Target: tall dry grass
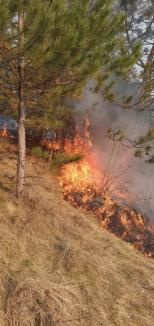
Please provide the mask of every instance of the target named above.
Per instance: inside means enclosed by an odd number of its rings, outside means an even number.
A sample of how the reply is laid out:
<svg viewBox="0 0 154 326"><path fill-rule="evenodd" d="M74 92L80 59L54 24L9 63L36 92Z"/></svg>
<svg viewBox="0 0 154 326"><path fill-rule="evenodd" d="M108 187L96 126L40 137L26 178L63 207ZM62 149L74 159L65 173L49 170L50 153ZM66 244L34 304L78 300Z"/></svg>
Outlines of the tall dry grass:
<svg viewBox="0 0 154 326"><path fill-rule="evenodd" d="M117 238L100 227L94 217L72 207L62 199L59 187L53 177L45 171L45 165L40 161L29 158L27 166L24 197L18 202L14 197L15 179L15 151L13 147L1 145L0 152L0 300L0 326L49 326L53 325L82 326L110 326L114 325L121 326L154 326L154 261L145 258L128 244Z"/></svg>

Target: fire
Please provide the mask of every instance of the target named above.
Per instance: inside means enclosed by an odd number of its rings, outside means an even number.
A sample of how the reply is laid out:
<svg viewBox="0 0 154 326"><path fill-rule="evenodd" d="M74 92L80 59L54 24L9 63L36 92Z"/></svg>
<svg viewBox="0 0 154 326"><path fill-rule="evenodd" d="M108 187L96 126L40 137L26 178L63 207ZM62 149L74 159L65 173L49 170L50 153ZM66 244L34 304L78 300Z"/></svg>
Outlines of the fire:
<svg viewBox="0 0 154 326"><path fill-rule="evenodd" d="M154 257L154 251L152 247L153 229L148 224L147 220L140 214L128 207L119 205L111 196L109 186L112 181L107 178L99 163L99 160L94 150L90 130L90 121L85 117L83 124L82 132L77 127L73 143L69 139L65 139L64 144L64 150L69 153L82 153L84 158L80 161L64 165L61 169L59 179L60 179L60 183L63 187L63 197L76 207L80 207L94 213L100 222L101 226L112 232L117 236L130 243L137 249L142 251L146 257Z"/></svg>
<svg viewBox="0 0 154 326"><path fill-rule="evenodd" d="M64 151L68 153L82 154L83 158L79 161L68 164L62 167L60 175L60 182L64 189L64 192L73 191L88 192L84 196L83 201L90 196L91 189L99 189L101 186L102 174L98 159L96 154L93 148L93 144L91 139L90 124L89 119L85 118L83 122L82 131L77 126L76 129L74 138L71 143L69 139L65 139L64 144Z"/></svg>
<svg viewBox="0 0 154 326"><path fill-rule="evenodd" d="M143 216L127 206L123 206L113 199L113 195L120 198L124 197L122 192L117 190L113 182L113 178L108 175L104 170L94 149L90 128L90 120L86 117L82 124L82 128L76 127L74 138L72 141L68 138L63 140L63 148L64 152L72 154L82 154L82 159L62 166L60 170L60 174L58 177L60 184L63 188L63 195L66 200L70 202L73 206L82 208L93 212L99 221L101 226L126 241L130 243L137 249L143 252L146 257L154 257L154 249L152 245L154 234L152 227L149 226L147 221ZM42 144L55 151L60 150L60 143L56 141L43 140Z"/></svg>
<svg viewBox="0 0 154 326"><path fill-rule="evenodd" d="M76 126L75 135L72 141L68 138L65 138L63 141L63 149L66 153L83 154L87 154L91 151L93 144L92 145L91 135L89 130L90 126L90 123L88 118L85 118L83 122L83 127L82 134L81 136L81 131L78 126L77 128ZM45 146L49 149L56 150L54 151L60 150L61 146L60 147L60 142L55 140L44 139L41 141L41 145Z"/></svg>
<svg viewBox="0 0 154 326"><path fill-rule="evenodd" d="M74 138L72 142L68 139L65 139L64 142L64 148L65 152L72 153L88 154L92 148L93 144L92 143L91 137L89 129L90 127L90 123L88 118L85 118L83 122L83 138L82 136L79 128L77 126L76 129Z"/></svg>
<svg viewBox="0 0 154 326"><path fill-rule="evenodd" d="M50 149L56 151L60 149L60 145L59 142L53 141L51 141L47 139L43 139L41 142L41 146L42 145L46 147L50 150Z"/></svg>
<svg viewBox="0 0 154 326"><path fill-rule="evenodd" d="M84 187L89 181L90 183L91 177L92 177L90 168L87 162L80 162L79 164L73 163L70 165L66 167L65 174L65 178L66 182L71 183L71 185L75 187L76 189L76 186L79 190L81 186L82 187L84 188Z"/></svg>
<svg viewBox="0 0 154 326"><path fill-rule="evenodd" d="M8 132L7 127L5 124L0 132L0 137L8 138L7 137L9 136Z"/></svg>
<svg viewBox="0 0 154 326"><path fill-rule="evenodd" d="M65 188L72 190L85 191L91 187L99 187L99 183L101 184L99 178L99 172L95 173L95 167L91 165L90 158L87 157L87 159L83 159L79 162L72 163L65 166L61 169L61 177L60 175L61 181L61 185L62 183Z"/></svg>

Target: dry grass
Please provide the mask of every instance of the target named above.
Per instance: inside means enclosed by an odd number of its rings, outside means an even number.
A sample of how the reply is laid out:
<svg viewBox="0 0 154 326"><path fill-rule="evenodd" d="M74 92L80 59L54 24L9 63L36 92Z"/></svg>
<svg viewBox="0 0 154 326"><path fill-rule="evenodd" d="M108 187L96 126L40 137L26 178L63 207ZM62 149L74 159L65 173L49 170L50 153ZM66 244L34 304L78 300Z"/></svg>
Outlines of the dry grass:
<svg viewBox="0 0 154 326"><path fill-rule="evenodd" d="M44 165L33 159L28 159L27 175L32 177L26 178L25 192L22 200L18 203L13 195L15 184L15 159L14 149L7 145L0 148L0 276L0 326L49 326L53 325L82 326L95 326L99 325L108 326L116 325L121 326L154 326L154 262L147 259L129 245L99 227L93 216L88 215L72 207L62 199L58 186L50 174L46 174Z"/></svg>

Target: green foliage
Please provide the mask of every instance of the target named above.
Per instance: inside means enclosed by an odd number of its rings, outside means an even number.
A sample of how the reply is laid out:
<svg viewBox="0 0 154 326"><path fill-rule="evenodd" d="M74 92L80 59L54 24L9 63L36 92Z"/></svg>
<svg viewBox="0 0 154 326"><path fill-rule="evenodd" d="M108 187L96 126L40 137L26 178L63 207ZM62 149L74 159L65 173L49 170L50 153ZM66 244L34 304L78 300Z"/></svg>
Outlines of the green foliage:
<svg viewBox="0 0 154 326"><path fill-rule="evenodd" d="M102 0L97 0L93 2L89 0L80 1L78 0L69 1L63 0L55 0L51 1L43 0L35 1L37 0L0 0L0 25L1 29L0 34L1 38L0 53L0 78L2 82L3 92L3 107L11 107L15 113L18 109L18 96L19 80L18 61L19 53L18 14L23 4L24 14L24 41L22 45L22 55L25 63L24 70L24 96L26 111L27 126L40 130L45 129L52 129L65 134L73 124L73 110L65 106L66 99L79 96L79 95L88 78L95 78L98 83L98 90L103 84L104 91L104 95L109 101L114 102L114 95L112 91L115 82L111 80L111 74L127 75L128 70L135 62L139 56L140 46L138 42L134 43L131 49L126 46L126 41L123 33L125 16L122 11L116 11L117 0L112 0L108 1ZM122 136L117 133L113 138L120 140Z"/></svg>
<svg viewBox="0 0 154 326"><path fill-rule="evenodd" d="M145 147L145 154L148 155L150 154L152 147L148 145Z"/></svg>
<svg viewBox="0 0 154 326"><path fill-rule="evenodd" d="M48 151L44 151L40 146L35 146L37 147L33 147L31 150L32 155L33 155L39 158L47 159L48 157Z"/></svg>
<svg viewBox="0 0 154 326"><path fill-rule="evenodd" d="M135 155L135 157L137 157L141 158L143 154L143 153L141 149L137 149L139 150L136 150Z"/></svg>
<svg viewBox="0 0 154 326"><path fill-rule="evenodd" d="M145 135L144 136L140 136L136 142L137 145L141 145L145 144L154 140L154 129L149 129Z"/></svg>
<svg viewBox="0 0 154 326"><path fill-rule="evenodd" d="M126 106L126 109L128 105L132 102L133 98L130 94L129 96L123 96L123 108L125 108Z"/></svg>
<svg viewBox="0 0 154 326"><path fill-rule="evenodd" d="M120 130L115 131L111 129L110 128L107 132L109 139L111 139L111 140L120 142L124 139L124 135L122 131Z"/></svg>
<svg viewBox="0 0 154 326"><path fill-rule="evenodd" d="M135 143L134 142L135 147L139 147L139 149L135 152L135 156L138 157L142 157L143 155L144 154L148 156L148 155L150 156L151 155L152 145L154 138L154 129L149 129L144 136L140 136ZM147 161L151 163L153 163L153 157L152 157Z"/></svg>
<svg viewBox="0 0 154 326"><path fill-rule="evenodd" d="M134 106L138 107L141 109L147 108L152 105L154 100L153 93L153 64L154 54L153 31L153 0L119 0L120 7L124 10L125 14L125 27L124 29L127 37L128 45L131 49L135 46L134 55L136 59L136 64L132 66L132 70L129 70L129 75L130 79L136 80L138 84L138 96L134 95Z"/></svg>
<svg viewBox="0 0 154 326"><path fill-rule="evenodd" d="M112 70L121 71L126 71L135 59L136 51L135 44L133 51L129 51L125 46L125 42L121 35L124 24L124 16L122 12L113 10L117 0L103 1L98 0L92 5L90 0L66 2L66 0L53 0L49 8L49 1L39 0L40 1L30 0L28 1L23 1L25 15L24 42L23 51L26 64L25 69L25 99L26 107L33 106L39 115L40 104L45 111L52 107L54 109L57 104L61 104L61 99L67 96L75 96L84 84L87 79L93 76L96 78L100 71L103 76L102 80L107 80ZM18 53L18 49L14 45L18 40L17 20L20 1L15 0L11 1L0 0L0 13L4 13L0 22L3 26L2 37L10 51L6 53L11 63L11 67L6 61L1 58L4 70L9 69L9 77L11 80L11 86L18 87L18 69L16 60ZM112 99L111 93L109 91L109 85L105 85L107 96ZM46 103L46 97L48 97L48 109ZM100 68L103 67L103 72ZM62 122L64 117L61 117Z"/></svg>
<svg viewBox="0 0 154 326"><path fill-rule="evenodd" d="M65 164L66 164L78 161L78 160L82 159L82 155L81 154L67 153L64 152L60 153L55 153L52 161L51 166L53 168L58 168Z"/></svg>
<svg viewBox="0 0 154 326"><path fill-rule="evenodd" d="M62 165L78 161L78 160L82 159L82 155L80 154L71 153L61 152L55 152L54 151L53 156L51 163L51 168L54 169L60 168ZM35 146L37 147L33 147L31 150L32 155L36 156L37 158L46 159L47 159L49 155L48 151L46 151L39 146Z"/></svg>

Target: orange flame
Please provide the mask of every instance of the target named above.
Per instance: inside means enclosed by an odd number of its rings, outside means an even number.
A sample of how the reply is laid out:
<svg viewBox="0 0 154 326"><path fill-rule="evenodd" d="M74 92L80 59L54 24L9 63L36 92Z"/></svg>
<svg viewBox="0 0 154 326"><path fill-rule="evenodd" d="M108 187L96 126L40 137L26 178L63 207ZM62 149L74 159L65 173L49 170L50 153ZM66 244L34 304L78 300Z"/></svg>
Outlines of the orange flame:
<svg viewBox="0 0 154 326"><path fill-rule="evenodd" d="M92 142L90 133L89 129L90 125L89 119L87 118L85 118L83 122L83 136L81 136L80 128L76 127L74 139L72 141L68 138L65 138L63 144L64 142L64 144L63 148L65 152L70 153L86 154L89 153L92 148ZM47 139L43 139L41 142L41 145L43 145L47 147L48 149L59 150L61 146L60 145L59 141L52 141Z"/></svg>
<svg viewBox="0 0 154 326"><path fill-rule="evenodd" d="M61 184L67 188L67 191L76 190L84 191L92 186L97 188L101 186L101 179L102 177L97 158L96 154L93 150L93 144L91 139L90 126L89 118L85 118L83 122L83 127L81 131L77 126L75 136L72 142L68 139L65 139L64 144L64 148L65 152L82 154L84 158L80 161L68 164L62 167L60 176Z"/></svg>
<svg viewBox="0 0 154 326"><path fill-rule="evenodd" d="M150 257L154 256L151 247L147 248L147 234L149 234L149 238L150 240L150 235L153 231L151 227L147 226L146 220L140 214L126 206L124 207L117 204L111 197L106 190L112 180L108 180L108 178L103 175L102 167L100 167L98 158L93 149L90 130L90 121L85 117L83 124L83 135L81 135L80 129L76 128L75 136L72 143L69 139L65 139L64 146L65 151L71 153L82 153L84 157L82 160L65 165L61 169L60 178L60 183L63 187L64 191L64 198L72 203L76 207L81 207L88 210L92 210L96 216L101 221L101 225L108 230L114 233L119 237L131 243L137 249L145 253L146 257ZM102 185L102 181L104 182L105 190Z"/></svg>
<svg viewBox="0 0 154 326"><path fill-rule="evenodd" d="M99 171L95 172L95 166L92 166L90 159L86 158L87 159L83 159L78 162L73 162L75 163L68 164L62 167L60 176L61 184L67 188L67 191L74 191L72 190L84 191L91 187L95 187L96 188L101 186L100 178L100 174Z"/></svg>
<svg viewBox="0 0 154 326"><path fill-rule="evenodd" d="M60 149L60 145L59 142L47 140L48 139L44 139L41 141L41 145L45 146L49 149L55 150L56 151Z"/></svg>
<svg viewBox="0 0 154 326"><path fill-rule="evenodd" d="M8 138L7 137L9 136L8 131L6 126L5 124L0 132L0 137Z"/></svg>

